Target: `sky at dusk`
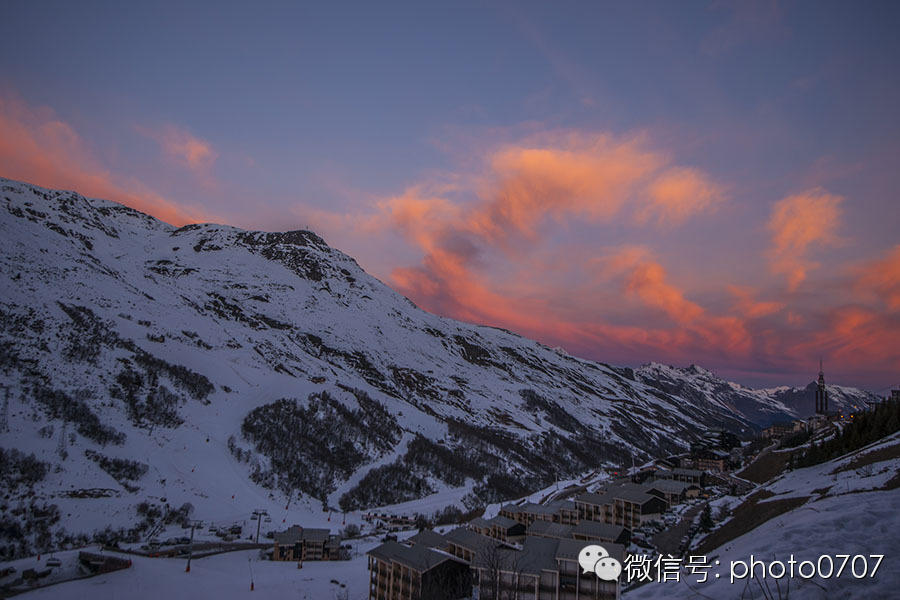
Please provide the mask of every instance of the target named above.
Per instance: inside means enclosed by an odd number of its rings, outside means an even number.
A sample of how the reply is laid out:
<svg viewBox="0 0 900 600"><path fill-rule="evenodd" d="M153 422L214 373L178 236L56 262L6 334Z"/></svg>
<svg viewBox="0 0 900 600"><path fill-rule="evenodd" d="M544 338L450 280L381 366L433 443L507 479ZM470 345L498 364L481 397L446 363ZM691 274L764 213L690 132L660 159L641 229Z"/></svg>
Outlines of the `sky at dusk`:
<svg viewBox="0 0 900 600"><path fill-rule="evenodd" d="M264 230L311 229L426 310L463 320L504 327L577 355L615 364L698 364L750 385L806 385L824 358L828 381L882 392L900 382L900 8L897 2L741 2L150 3L6 1L0 7L0 175L122 202L173 224L208 221Z"/></svg>

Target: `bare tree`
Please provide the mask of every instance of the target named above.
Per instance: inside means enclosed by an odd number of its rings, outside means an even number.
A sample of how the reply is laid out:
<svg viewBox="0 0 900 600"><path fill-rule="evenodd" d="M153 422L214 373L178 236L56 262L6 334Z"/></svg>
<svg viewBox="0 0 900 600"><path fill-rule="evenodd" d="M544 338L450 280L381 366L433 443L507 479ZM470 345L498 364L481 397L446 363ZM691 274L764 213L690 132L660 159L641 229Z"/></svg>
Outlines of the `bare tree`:
<svg viewBox="0 0 900 600"><path fill-rule="evenodd" d="M515 600L518 595L518 582L521 571L521 552L510 549L500 547L494 544L485 544L478 552L473 562L478 568L482 579L478 582L480 597L485 600ZM502 580L507 577L511 578L512 585L506 585Z"/></svg>

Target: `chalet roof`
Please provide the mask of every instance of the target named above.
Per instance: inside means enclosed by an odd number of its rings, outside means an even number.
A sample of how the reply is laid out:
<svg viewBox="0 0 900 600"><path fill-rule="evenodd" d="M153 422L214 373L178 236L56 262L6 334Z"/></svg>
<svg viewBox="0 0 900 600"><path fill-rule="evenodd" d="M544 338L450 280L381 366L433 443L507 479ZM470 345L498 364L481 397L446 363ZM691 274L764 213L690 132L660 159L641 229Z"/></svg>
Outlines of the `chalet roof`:
<svg viewBox="0 0 900 600"><path fill-rule="evenodd" d="M595 493L587 492L578 495L574 498L575 502L580 502L593 505L601 506L612 503L612 497L607 493Z"/></svg>
<svg viewBox="0 0 900 600"><path fill-rule="evenodd" d="M527 535L532 535L545 537L562 539L571 537L573 527L569 525L565 525L541 520L536 520L527 530Z"/></svg>
<svg viewBox="0 0 900 600"><path fill-rule="evenodd" d="M507 517L497 515L486 522L491 526L496 526L507 529L520 524L516 521Z"/></svg>
<svg viewBox="0 0 900 600"><path fill-rule="evenodd" d="M581 535L603 540L614 540L619 539L625 529L625 527L596 521L582 520L572 528L572 535Z"/></svg>
<svg viewBox="0 0 900 600"><path fill-rule="evenodd" d="M469 527L480 529L485 528L490 528L492 523L488 520L481 517L478 517L468 522Z"/></svg>
<svg viewBox="0 0 900 600"><path fill-rule="evenodd" d="M692 485L690 483L669 479L661 479L648 483L647 489L654 489L664 493L682 493L686 489Z"/></svg>
<svg viewBox="0 0 900 600"><path fill-rule="evenodd" d="M560 540L536 537L528 537L525 541L521 550L498 548L486 553L477 553L473 561L474 568L489 569L495 568L527 574L540 575L544 570L556 570L555 557L557 545Z"/></svg>
<svg viewBox="0 0 900 600"><path fill-rule="evenodd" d="M615 498L615 499L642 505L651 500L658 498L641 490L628 487L609 491L609 494Z"/></svg>
<svg viewBox="0 0 900 600"><path fill-rule="evenodd" d="M524 512L537 514L554 515L558 509L550 505L543 505L535 503L525 503L519 507L519 512Z"/></svg>
<svg viewBox="0 0 900 600"><path fill-rule="evenodd" d="M474 552L486 546L496 545L496 541L488 537L471 530L463 527L459 527L447 533L444 537L446 541L462 547Z"/></svg>
<svg viewBox="0 0 900 600"><path fill-rule="evenodd" d="M555 513L561 510L577 510L574 501L570 500L557 500L549 503L545 506L552 508Z"/></svg>
<svg viewBox="0 0 900 600"><path fill-rule="evenodd" d="M604 494L607 498L604 502L606 504L613 502L609 498L642 504L654 497L646 492L651 487L646 484L637 484L630 481L623 481L609 487Z"/></svg>
<svg viewBox="0 0 900 600"><path fill-rule="evenodd" d="M397 562L419 572L424 572L448 560L455 560L452 556L422 546L408 547L393 541L388 541L369 551L367 555L386 562Z"/></svg>
<svg viewBox="0 0 900 600"><path fill-rule="evenodd" d="M436 548L443 547L446 541L444 536L429 529L425 529L412 536L407 540L410 544L432 548Z"/></svg>
<svg viewBox="0 0 900 600"><path fill-rule="evenodd" d="M329 529L319 528L304 528L302 532L302 540L309 542L323 542L328 540L330 533Z"/></svg>
<svg viewBox="0 0 900 600"><path fill-rule="evenodd" d="M555 561L555 556L557 547L560 540L536 537L532 537L525 540L522 551L518 553L517 567L520 572L540 575L543 570L555 570L556 566Z"/></svg>
<svg viewBox="0 0 900 600"><path fill-rule="evenodd" d="M273 537L274 541L280 545L293 545L301 541L303 529L300 525L294 525L282 532L276 532Z"/></svg>
<svg viewBox="0 0 900 600"><path fill-rule="evenodd" d="M477 554L472 565L480 569L495 568L529 574L539 575L544 571L557 571L559 561L578 561L578 556L580 552L586 545L584 541L565 539L557 539L534 537L527 537L521 550L498 548L489 553ZM603 546L612 557L622 562L625 555L625 548L620 544L605 542Z"/></svg>
<svg viewBox="0 0 900 600"><path fill-rule="evenodd" d="M320 542L328 542L332 538L339 539L338 536L331 536L330 530L322 528L304 528L298 525L293 525L283 532L276 532L274 535L274 541L281 545L294 545L302 541L315 543Z"/></svg>

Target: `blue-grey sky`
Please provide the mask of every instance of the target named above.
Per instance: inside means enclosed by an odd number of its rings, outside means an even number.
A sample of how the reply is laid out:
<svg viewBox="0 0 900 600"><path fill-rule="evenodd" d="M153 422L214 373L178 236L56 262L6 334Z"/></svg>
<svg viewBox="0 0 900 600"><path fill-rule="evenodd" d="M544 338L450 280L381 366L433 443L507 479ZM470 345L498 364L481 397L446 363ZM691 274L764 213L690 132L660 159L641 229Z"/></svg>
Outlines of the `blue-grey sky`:
<svg viewBox="0 0 900 600"><path fill-rule="evenodd" d="M698 362L749 384L806 383L823 354L838 381L879 389L900 381L900 266L898 188L900 77L900 5L893 2L781 2L381 3L199 2L165 3L6 1L0 10L0 175L119 200L175 223L206 220L264 229L314 228L377 276L431 311L514 329L577 354L616 363Z"/></svg>

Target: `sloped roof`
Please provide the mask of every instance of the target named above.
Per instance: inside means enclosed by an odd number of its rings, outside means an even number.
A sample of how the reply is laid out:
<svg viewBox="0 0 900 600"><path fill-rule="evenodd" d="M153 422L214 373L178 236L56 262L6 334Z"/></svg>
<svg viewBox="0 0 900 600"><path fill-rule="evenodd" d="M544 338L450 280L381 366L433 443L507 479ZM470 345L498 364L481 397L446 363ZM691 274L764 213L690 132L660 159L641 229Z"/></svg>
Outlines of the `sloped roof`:
<svg viewBox="0 0 900 600"><path fill-rule="evenodd" d="M549 503L545 506L552 508L556 513L560 510L575 510L576 508L574 501L570 500L557 500Z"/></svg>
<svg viewBox="0 0 900 600"><path fill-rule="evenodd" d="M477 553L472 564L477 568L497 568L501 570L528 574L539 575L545 570L556 570L557 566L555 561L556 549L560 540L536 537L527 537L521 550L502 548L496 548L487 553Z"/></svg>
<svg viewBox="0 0 900 600"><path fill-rule="evenodd" d="M408 547L393 541L388 541L367 552L368 555L386 562L397 562L420 572L424 572L448 560L453 560L457 562L461 562L448 554L420 546Z"/></svg>
<svg viewBox="0 0 900 600"><path fill-rule="evenodd" d="M463 527L459 527L451 531L444 536L446 542L450 542L472 551L477 551L483 547L496 545L496 541L488 537L471 530Z"/></svg>
<svg viewBox="0 0 900 600"><path fill-rule="evenodd" d="M525 503L519 507L519 512L526 512L536 514L544 514L553 515L558 510L550 505L543 505L535 503Z"/></svg>
<svg viewBox="0 0 900 600"><path fill-rule="evenodd" d="M407 541L413 545L419 545L430 548L436 548L443 547L446 541L444 536L429 529L425 529L410 537Z"/></svg>
<svg viewBox="0 0 900 600"><path fill-rule="evenodd" d="M661 492L668 493L681 493L691 485L686 482L669 479L660 479L647 484L647 489L655 489Z"/></svg>
<svg viewBox="0 0 900 600"><path fill-rule="evenodd" d="M616 540L621 536L625 528L620 526L596 521L582 520L577 524L571 530L572 535L581 535L603 540Z"/></svg>
<svg viewBox="0 0 900 600"><path fill-rule="evenodd" d="M303 529L300 525L294 525L282 532L276 532L274 535L274 541L281 545L293 545L301 541Z"/></svg>
<svg viewBox="0 0 900 600"><path fill-rule="evenodd" d="M311 542L325 542L329 540L331 530L322 528L304 528L298 525L294 525L282 532L276 532L273 537L275 541L280 545L293 545L302 541Z"/></svg>
<svg viewBox="0 0 900 600"><path fill-rule="evenodd" d="M607 493L593 493L587 492L578 495L574 499L575 501L600 506L612 503L612 497Z"/></svg>
<svg viewBox="0 0 900 600"><path fill-rule="evenodd" d="M495 525L505 529L507 529L520 524L518 522L510 518L498 515L487 521L489 526L493 526Z"/></svg>
<svg viewBox="0 0 900 600"><path fill-rule="evenodd" d="M564 525L547 521L537 520L528 527L527 535L531 535L562 539L571 537L573 527L569 525Z"/></svg>

